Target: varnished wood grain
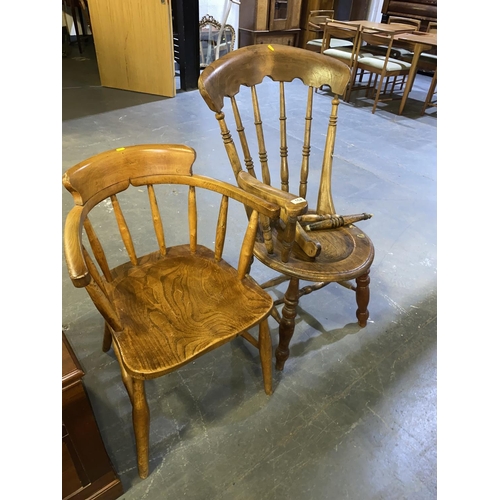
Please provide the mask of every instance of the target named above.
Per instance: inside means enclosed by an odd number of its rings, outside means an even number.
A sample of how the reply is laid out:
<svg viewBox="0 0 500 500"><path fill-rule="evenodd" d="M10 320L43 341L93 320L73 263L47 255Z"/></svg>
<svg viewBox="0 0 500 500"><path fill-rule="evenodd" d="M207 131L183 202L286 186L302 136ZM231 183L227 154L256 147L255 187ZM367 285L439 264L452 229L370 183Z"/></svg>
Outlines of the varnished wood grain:
<svg viewBox="0 0 500 500"><path fill-rule="evenodd" d="M190 148L179 145L141 145L104 152L74 166L65 173L63 182L74 198L75 205L67 216L64 235L64 245L69 274L76 287L85 287L105 323L103 349L114 348L124 384L131 400L137 451L138 474L143 478L148 475L149 415L144 381L164 375L241 335L259 349L265 393L272 393L271 360L271 343L267 321L273 307L273 299L248 276L261 217L269 221L278 220L281 209L278 205L247 192L236 186L207 177L191 174L196 152ZM188 185L188 240L184 245L166 246L159 204L153 186L159 184ZM147 186L147 196L151 210L151 228L158 245L152 252L137 256L133 239L133 230L127 223L117 195L131 186ZM93 208L107 197L111 199L113 211L130 260L110 270L104 249L87 217ZM223 259L228 216L229 198L242 204L249 214L239 250L239 261L236 269ZM201 188L220 194L221 200L212 250L198 244L198 213L207 208L199 204L196 194ZM83 229L87 232L93 257L83 246ZM249 336L248 330L259 326L259 341ZM98 262L102 276L94 259Z"/></svg>
<svg viewBox="0 0 500 500"><path fill-rule="evenodd" d="M322 288L328 283L335 282L357 291L359 325L365 326L369 293L367 280L362 286L348 285L348 281L366 276L374 259L374 247L368 236L357 225L346 223L338 227L343 219L334 203L332 192L332 179L335 179L334 156L339 110L339 96L343 95L351 76L348 65L340 61L311 51L278 45L244 47L234 51L208 66L199 77L199 90L208 107L213 111L220 127L222 140L237 184L246 191L280 206L280 222L262 223L261 236L254 245L254 254L262 263L286 277L290 282L285 298L281 319L275 308L271 316L280 320L279 334L280 342L276 354L277 368L282 369L289 353L288 345L293 335L297 307L300 296ZM298 78L307 88L307 95L301 159L290 158L288 150L286 86ZM315 123L315 130L325 137L323 156L320 168L310 169L311 140L315 90L326 84L333 94L328 119ZM269 91L275 93L279 111L278 122L270 121L257 99L258 88L266 76L275 82L277 88ZM245 125L238 109L252 106L254 122L257 129L257 140L253 152L245 135ZM321 172L316 182L319 186L316 207L310 206L307 200L310 171ZM308 215L316 218L324 216L328 229L315 226L313 231L306 231L297 220ZM236 134L234 140L223 110L226 99L230 100L236 126ZM353 42L354 51L360 28L357 24L338 23ZM279 131L279 140L272 141L263 135L268 126ZM300 166L298 187L291 185L292 169ZM252 154L258 157L264 167L260 174L253 167ZM244 96L241 87L251 87L249 102L244 102ZM299 280L319 283L299 288ZM239 139L243 158L235 142ZM393 30L414 28L393 26ZM280 282L271 280L265 286ZM297 128L295 124L294 141L297 137ZM278 157L279 161L268 159Z"/></svg>

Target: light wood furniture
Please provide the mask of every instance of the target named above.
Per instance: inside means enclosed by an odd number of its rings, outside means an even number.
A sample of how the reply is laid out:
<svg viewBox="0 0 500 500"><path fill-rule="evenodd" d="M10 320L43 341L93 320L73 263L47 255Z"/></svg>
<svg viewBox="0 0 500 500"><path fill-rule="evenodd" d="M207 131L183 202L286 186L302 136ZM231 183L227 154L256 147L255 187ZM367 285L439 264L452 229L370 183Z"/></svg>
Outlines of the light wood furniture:
<svg viewBox="0 0 500 500"><path fill-rule="evenodd" d="M417 19L395 16L389 16L387 20L387 24L408 24L414 26L416 31L420 30L421 25L421 21Z"/></svg>
<svg viewBox="0 0 500 500"><path fill-rule="evenodd" d="M62 482L62 499L67 500L114 500L123 494L122 485L113 468L103 443L85 387L82 380L84 372L75 354L63 331L62 333Z"/></svg>
<svg viewBox="0 0 500 500"><path fill-rule="evenodd" d="M288 287L283 300L275 300L275 306L285 303L280 315L276 307L272 315L279 323L279 344L276 350L276 368L281 371L289 354L289 344L293 334L299 298L323 287L332 282L336 282L355 292L358 307L356 314L360 326L365 326L368 318L369 286L369 270L374 257L374 248L368 236L352 222L371 217L364 213L356 217L337 217L332 195L333 157L338 116L339 96L343 94L350 77L349 68L344 63L307 50L280 45L270 46L257 45L243 48L208 66L199 77L199 88L202 96L218 121L224 145L237 182L243 189L282 206L280 221L269 224L270 231L257 241L253 252L260 261L281 275L261 285L264 289L288 281ZM304 138L301 147L295 142L297 131L295 126L293 139L287 136L286 85L296 79L304 84ZM327 84L334 95L328 120L313 119L313 98L315 89ZM267 75L265 96L274 95L279 102L279 116L269 116L270 111L264 106L259 106L258 89ZM241 158L225 117L225 98L230 102L229 112L233 111L236 133L242 153ZM314 183L318 186L316 209L308 209L308 184ZM300 112L295 101L292 108L294 123L301 123ZM265 137L264 130L279 131L278 139L271 139L273 135ZM289 154L289 145L296 143L296 155ZM299 290L299 280L313 282ZM255 129L247 132L244 123L253 123ZM243 178L243 165L251 175ZM291 252L283 247L292 240ZM253 158L259 159L260 171L254 163ZM252 104L244 102L244 96L251 100Z"/></svg>
<svg viewBox="0 0 500 500"><path fill-rule="evenodd" d="M327 21L334 19L334 10L312 10L309 14L306 33L305 37L307 41L304 48L317 52L321 52L321 48L324 30L324 26Z"/></svg>
<svg viewBox="0 0 500 500"><path fill-rule="evenodd" d="M437 98L435 99L437 92L436 88L437 86L437 68L436 68L425 100L422 108L421 115L424 115L427 108L432 107L437 107Z"/></svg>
<svg viewBox="0 0 500 500"><path fill-rule="evenodd" d="M64 234L64 249L70 277L76 287L85 287L95 305L105 320L103 350L108 351L112 345L120 366L123 381L131 400L139 476L144 479L148 474L149 414L144 381L167 374L240 335L259 350L266 394L272 393L272 347L267 320L273 305L272 298L247 275L260 217L270 220L279 217L279 207L227 183L192 174L195 151L185 146L152 144L120 148L99 154L72 167L64 174L63 183L73 196L75 206L67 216ZM141 188L134 193L149 201L152 216L151 235L158 243L158 250L138 256L131 231L125 220L126 207L119 202L117 195L126 190L129 201L134 187ZM128 258L114 268L104 250L106 244L90 221L89 214L99 203L107 201L111 205ZM237 270L222 258L228 220L228 199L243 203L248 212L248 223L243 226ZM207 192L221 197L219 215L214 228L213 250L199 243L198 224L207 224L198 220L209 208L207 203L201 203ZM156 194L163 185L174 186L176 209L167 213L169 225L164 227L160 214L162 210ZM182 219L187 221L187 244L168 246L169 240L173 240ZM258 340L248 332L252 327L258 327ZM185 202L181 203L180 186L185 186ZM237 242L237 236L233 229L232 238ZM115 239L108 244L117 248ZM111 230L104 223L104 232Z"/></svg>
<svg viewBox="0 0 500 500"><path fill-rule="evenodd" d="M313 29L311 32L309 24L310 16L311 11L321 11L319 10L334 11L334 0L302 0L301 4L300 23L300 28L301 28L299 40L299 47L303 48L307 48L307 42L317 37ZM318 34L321 39L322 34ZM321 32L322 33L322 29L320 29ZM333 18L332 14L331 18Z"/></svg>
<svg viewBox="0 0 500 500"><path fill-rule="evenodd" d="M155 1L141 2L134 0L88 0L91 22L100 78L102 86L170 97L175 96L176 90L174 75L174 59L172 17L170 2Z"/></svg>
<svg viewBox="0 0 500 500"><path fill-rule="evenodd" d="M411 48L413 54L411 58L411 66L406 85L402 97L398 113L401 115L404 109L407 99L412 87L419 64L420 54L424 51L433 49L437 49L437 35L432 33L414 32L416 33L403 33L397 34L394 38L395 43L401 43L405 46ZM436 68L437 66L437 57L436 59Z"/></svg>
<svg viewBox="0 0 500 500"><path fill-rule="evenodd" d="M354 85L354 75L351 79L351 84L346 95L346 101L349 102L352 91L366 89L366 95L373 97L374 101L372 109L372 114L376 111L378 102L382 100L392 100L396 84L400 83L400 88L404 86L411 68L411 63L391 57L395 34L393 31L388 31L385 29L361 28L358 44L358 52L364 45L369 51L373 47L377 47L381 50L385 50L385 54L378 56L378 55L362 57L357 57L354 62L353 75L360 71L369 76L368 82ZM388 83L392 83L389 92L387 92Z"/></svg>
<svg viewBox="0 0 500 500"><path fill-rule="evenodd" d="M243 47L255 44L279 44L297 46L299 40L300 28L301 0L246 0L241 3L239 10L239 47Z"/></svg>
<svg viewBox="0 0 500 500"><path fill-rule="evenodd" d="M358 43L360 31L360 26L352 22L349 23L340 21L332 21L325 24L321 50L321 54L325 55L344 62L352 70L356 58L360 58L373 55L364 49L358 49ZM342 97L344 100L349 87L354 84L355 78L353 77L350 81Z"/></svg>

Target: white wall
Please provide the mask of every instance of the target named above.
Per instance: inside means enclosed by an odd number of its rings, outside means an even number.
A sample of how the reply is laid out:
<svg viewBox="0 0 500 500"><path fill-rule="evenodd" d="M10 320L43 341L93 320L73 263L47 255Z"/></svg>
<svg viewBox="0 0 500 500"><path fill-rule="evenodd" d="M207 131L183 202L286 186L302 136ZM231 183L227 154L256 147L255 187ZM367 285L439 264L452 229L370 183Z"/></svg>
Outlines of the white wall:
<svg viewBox="0 0 500 500"><path fill-rule="evenodd" d="M368 11L368 20L374 22L380 22L382 17L381 9L382 9L383 4L383 0L372 0Z"/></svg>

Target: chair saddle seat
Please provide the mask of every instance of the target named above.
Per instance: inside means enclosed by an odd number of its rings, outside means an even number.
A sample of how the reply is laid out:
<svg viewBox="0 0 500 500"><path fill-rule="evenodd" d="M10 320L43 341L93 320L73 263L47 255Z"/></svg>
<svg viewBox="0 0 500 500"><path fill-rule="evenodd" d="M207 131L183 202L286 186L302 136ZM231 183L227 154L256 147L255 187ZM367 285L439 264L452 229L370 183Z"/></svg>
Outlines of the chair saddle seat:
<svg viewBox="0 0 500 500"><path fill-rule="evenodd" d="M321 252L313 259L307 257L294 242L288 262L282 262L280 258L281 246L279 237L274 238L275 246L273 255L268 253L264 243L257 241L254 250L255 256L264 264L279 272L309 281L322 281L335 282L353 279L369 269L374 259L374 247L368 236L355 225L351 224L340 228L312 231L308 233L310 237L321 245Z"/></svg>
<svg viewBox="0 0 500 500"><path fill-rule="evenodd" d="M236 270L224 260L214 261L214 252L198 244L196 254L191 253L189 245L168 248L166 257L157 252L143 256L135 266L129 262L112 270L114 280L110 284L111 294L123 326L123 331L115 333L115 341L127 370L135 377L145 379L152 378L172 371L202 354L229 341L258 323L263 315L272 309L273 299L248 278L238 279Z"/></svg>

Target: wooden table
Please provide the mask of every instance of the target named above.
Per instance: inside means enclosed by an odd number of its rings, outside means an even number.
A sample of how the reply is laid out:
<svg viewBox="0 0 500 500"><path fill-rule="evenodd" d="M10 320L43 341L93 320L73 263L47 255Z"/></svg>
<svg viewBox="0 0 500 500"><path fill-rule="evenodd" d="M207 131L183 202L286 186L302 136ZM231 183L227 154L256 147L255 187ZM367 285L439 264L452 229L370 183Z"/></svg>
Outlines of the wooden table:
<svg viewBox="0 0 500 500"><path fill-rule="evenodd" d="M401 115L413 84L418 67L418 60L422 52L437 47L437 35L434 33L415 32L413 33L403 33L395 35L394 39L394 43L398 42L407 47L409 46L413 53L410 70L400 105L398 114Z"/></svg>
<svg viewBox="0 0 500 500"><path fill-rule="evenodd" d="M392 23L391 24L385 23L376 22L365 20L351 20L349 21L344 21L344 23L358 25L365 29L383 30L387 32L394 33L409 33L415 31L416 27L408 24Z"/></svg>

